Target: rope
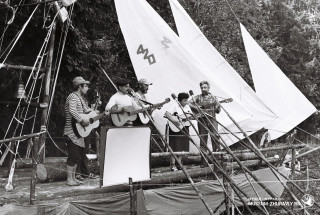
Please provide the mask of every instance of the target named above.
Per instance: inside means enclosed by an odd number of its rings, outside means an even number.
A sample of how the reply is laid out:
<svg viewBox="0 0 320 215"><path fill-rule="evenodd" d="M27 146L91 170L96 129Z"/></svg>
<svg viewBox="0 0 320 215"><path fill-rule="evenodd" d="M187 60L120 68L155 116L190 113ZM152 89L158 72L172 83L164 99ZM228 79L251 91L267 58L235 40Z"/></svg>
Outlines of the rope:
<svg viewBox="0 0 320 215"><path fill-rule="evenodd" d="M48 119L46 119L48 123L49 122L50 116L53 100L58 77L60 70L60 69L62 58L64 51L65 44L69 28L71 24L71 19L68 19L66 27L66 32L64 38L63 44L61 50L61 54L60 56L58 65L56 75L53 86L51 94L50 99L48 110L47 118ZM72 4L71 9L71 17L73 13L74 4ZM47 129L48 131L49 123L47 125Z"/></svg>
<svg viewBox="0 0 320 215"><path fill-rule="evenodd" d="M4 64L4 63L15 46L17 42L21 36L27 26L28 25L36 10L38 9L39 5L37 5L35 9L33 11L31 15L27 21L22 28L15 41L13 45L9 51L7 55L3 61L2 64Z"/></svg>
<svg viewBox="0 0 320 215"><path fill-rule="evenodd" d="M66 155L68 155L68 153L61 149L55 142L51 136L49 132L47 132L47 133L49 137L56 147L57 148L63 153Z"/></svg>
<svg viewBox="0 0 320 215"><path fill-rule="evenodd" d="M48 42L48 37L51 35L52 25L47 34L38 55L28 79L27 82L26 86L28 86L29 83L33 74L35 68L38 62L39 58L41 59L39 65L42 64L43 58L41 55L42 52L46 49ZM17 119L16 117L15 117L20 106L20 104L22 100L22 98L20 98L16 109L10 122L4 138L6 138L7 135L14 119L18 120ZM35 79L33 79L33 82L31 87L31 91L28 93L28 97L31 98L33 94L35 88L35 84L37 80L37 78ZM26 113L24 119L25 119L30 105L31 99L30 99L27 106ZM39 67L36 73L36 77L38 77L38 76L40 70L40 66ZM56 15L53 20L53 22L54 22L57 15ZM23 128L23 126L20 133L21 136ZM0 146L0 149L3 144L3 142ZM7 148L8 149L7 145L5 143L5 145ZM19 146L19 142L18 140L18 145L16 146ZM16 156L16 155L14 152L13 154ZM25 110L25 108L22 109ZM34 11L35 13L35 10ZM11 150L10 151L11 153Z"/></svg>

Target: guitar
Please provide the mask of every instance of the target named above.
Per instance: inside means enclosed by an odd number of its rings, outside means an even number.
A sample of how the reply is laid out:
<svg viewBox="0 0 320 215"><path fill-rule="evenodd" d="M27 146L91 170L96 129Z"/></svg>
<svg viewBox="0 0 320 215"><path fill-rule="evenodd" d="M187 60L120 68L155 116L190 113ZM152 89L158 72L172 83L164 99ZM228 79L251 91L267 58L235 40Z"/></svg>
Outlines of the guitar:
<svg viewBox="0 0 320 215"><path fill-rule="evenodd" d="M75 132L77 136L83 137L87 137L93 129L98 127L100 123L99 124L99 119L103 117L104 115L108 115L110 113L108 112L104 112L100 114L98 114L94 111L89 112L91 113L85 114L78 114L84 119L85 119L89 120L90 124L86 126L82 125L80 122L76 122L75 125Z"/></svg>
<svg viewBox="0 0 320 215"><path fill-rule="evenodd" d="M130 106L126 106L125 108L124 106L124 110L116 110L115 111L113 107L111 111L111 118L114 125L118 127L122 126L128 122L131 122L137 119L137 114L146 110L142 109L135 110L134 107Z"/></svg>
<svg viewBox="0 0 320 215"><path fill-rule="evenodd" d="M205 102L201 102L203 103L199 103L198 106L202 109L204 109L212 107L215 103ZM229 99L225 99L218 102L220 103L228 103L233 102L233 99L231 98L227 98Z"/></svg>
<svg viewBox="0 0 320 215"><path fill-rule="evenodd" d="M140 113L138 113L139 118L140 120L143 124L147 124L150 120L146 113L144 112ZM161 107L165 104L170 102L170 98L166 98L164 102L159 103L155 104L152 105L152 108L153 110ZM152 111L150 111L149 113L151 116Z"/></svg>
<svg viewBox="0 0 320 215"><path fill-rule="evenodd" d="M197 104L200 108L201 109L205 109L210 108L216 103L207 102L204 102ZM202 116L201 111L200 113L198 109L193 109L193 110L195 113L196 118L200 118ZM229 99L225 99L218 102L220 103L229 103L233 101L233 99L231 98L227 98Z"/></svg>
<svg viewBox="0 0 320 215"><path fill-rule="evenodd" d="M191 122L190 124L189 120L193 120L195 119L194 116L191 116L186 118L185 116L181 117L177 116L172 116L172 114L168 120L168 124L170 128L173 132L179 132L183 127L187 127L191 125ZM178 121L180 122L175 122Z"/></svg>
<svg viewBox="0 0 320 215"><path fill-rule="evenodd" d="M76 136L81 137L87 137L93 129L98 127L100 123L99 124L99 119L102 118L105 114L108 115L109 113L104 112L100 114L96 113L96 111L95 111L100 103L100 95L97 91L96 97L95 95L96 100L94 104L94 110L88 113L80 114L81 118L88 120L90 123L89 125L85 126L83 125L79 122L75 122L75 121L72 117L72 123Z"/></svg>

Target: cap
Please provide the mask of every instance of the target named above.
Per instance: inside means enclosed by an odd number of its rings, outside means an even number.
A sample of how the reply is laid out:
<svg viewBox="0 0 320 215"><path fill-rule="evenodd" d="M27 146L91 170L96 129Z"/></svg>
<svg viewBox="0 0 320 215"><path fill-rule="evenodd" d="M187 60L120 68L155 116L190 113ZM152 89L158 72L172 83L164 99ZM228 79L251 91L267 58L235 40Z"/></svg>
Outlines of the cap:
<svg viewBox="0 0 320 215"><path fill-rule="evenodd" d="M152 85L152 83L147 81L147 80L143 78L144 79L141 79L137 82L140 83L147 85Z"/></svg>
<svg viewBox="0 0 320 215"><path fill-rule="evenodd" d="M84 78L80 76L75 78L74 78L72 82L74 87L79 85L82 84L90 84L90 82L83 79Z"/></svg>

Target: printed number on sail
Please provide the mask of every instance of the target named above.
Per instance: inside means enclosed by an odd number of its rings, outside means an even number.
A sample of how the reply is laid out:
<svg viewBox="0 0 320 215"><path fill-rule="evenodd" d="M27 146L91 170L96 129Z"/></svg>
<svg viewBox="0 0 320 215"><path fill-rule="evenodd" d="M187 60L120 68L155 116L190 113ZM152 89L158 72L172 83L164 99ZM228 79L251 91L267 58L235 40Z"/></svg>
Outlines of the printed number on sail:
<svg viewBox="0 0 320 215"><path fill-rule="evenodd" d="M172 43L172 41L166 37L163 37L163 40L161 41L162 45L163 45L167 48L170 48L168 44L168 43Z"/></svg>
<svg viewBox="0 0 320 215"><path fill-rule="evenodd" d="M153 63L157 63L156 62L155 58L153 54L147 55L149 54L149 50L147 49L148 48L144 49L142 44L140 44L137 51L138 56L140 54L144 54L144 59L148 60L149 64L150 65L155 64Z"/></svg>

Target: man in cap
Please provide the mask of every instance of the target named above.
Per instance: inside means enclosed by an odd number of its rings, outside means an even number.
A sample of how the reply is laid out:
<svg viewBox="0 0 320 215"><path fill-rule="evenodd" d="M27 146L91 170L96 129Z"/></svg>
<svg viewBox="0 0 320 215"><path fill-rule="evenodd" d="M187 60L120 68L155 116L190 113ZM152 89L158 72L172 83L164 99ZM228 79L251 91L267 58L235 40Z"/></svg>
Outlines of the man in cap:
<svg viewBox="0 0 320 215"><path fill-rule="evenodd" d="M152 83L143 78L144 79L140 79L137 84L136 96L139 100L143 102L144 101L148 102L148 100L146 96L147 93L150 85L152 85Z"/></svg>
<svg viewBox="0 0 320 215"><path fill-rule="evenodd" d="M73 91L67 98L65 106L66 124L65 122L64 134L67 138L66 144L67 144L68 155L67 162L67 185L72 186L76 186L84 182L77 180L75 176L77 165L83 159L85 155L84 151L85 149L85 145L84 138L77 135L73 125L72 126L73 121L79 122L84 126L89 125L89 120L81 117L80 114L86 113L91 111L87 103L84 99L83 96L87 94L89 87L90 82L82 78L84 77L77 77L72 80L73 87Z"/></svg>

